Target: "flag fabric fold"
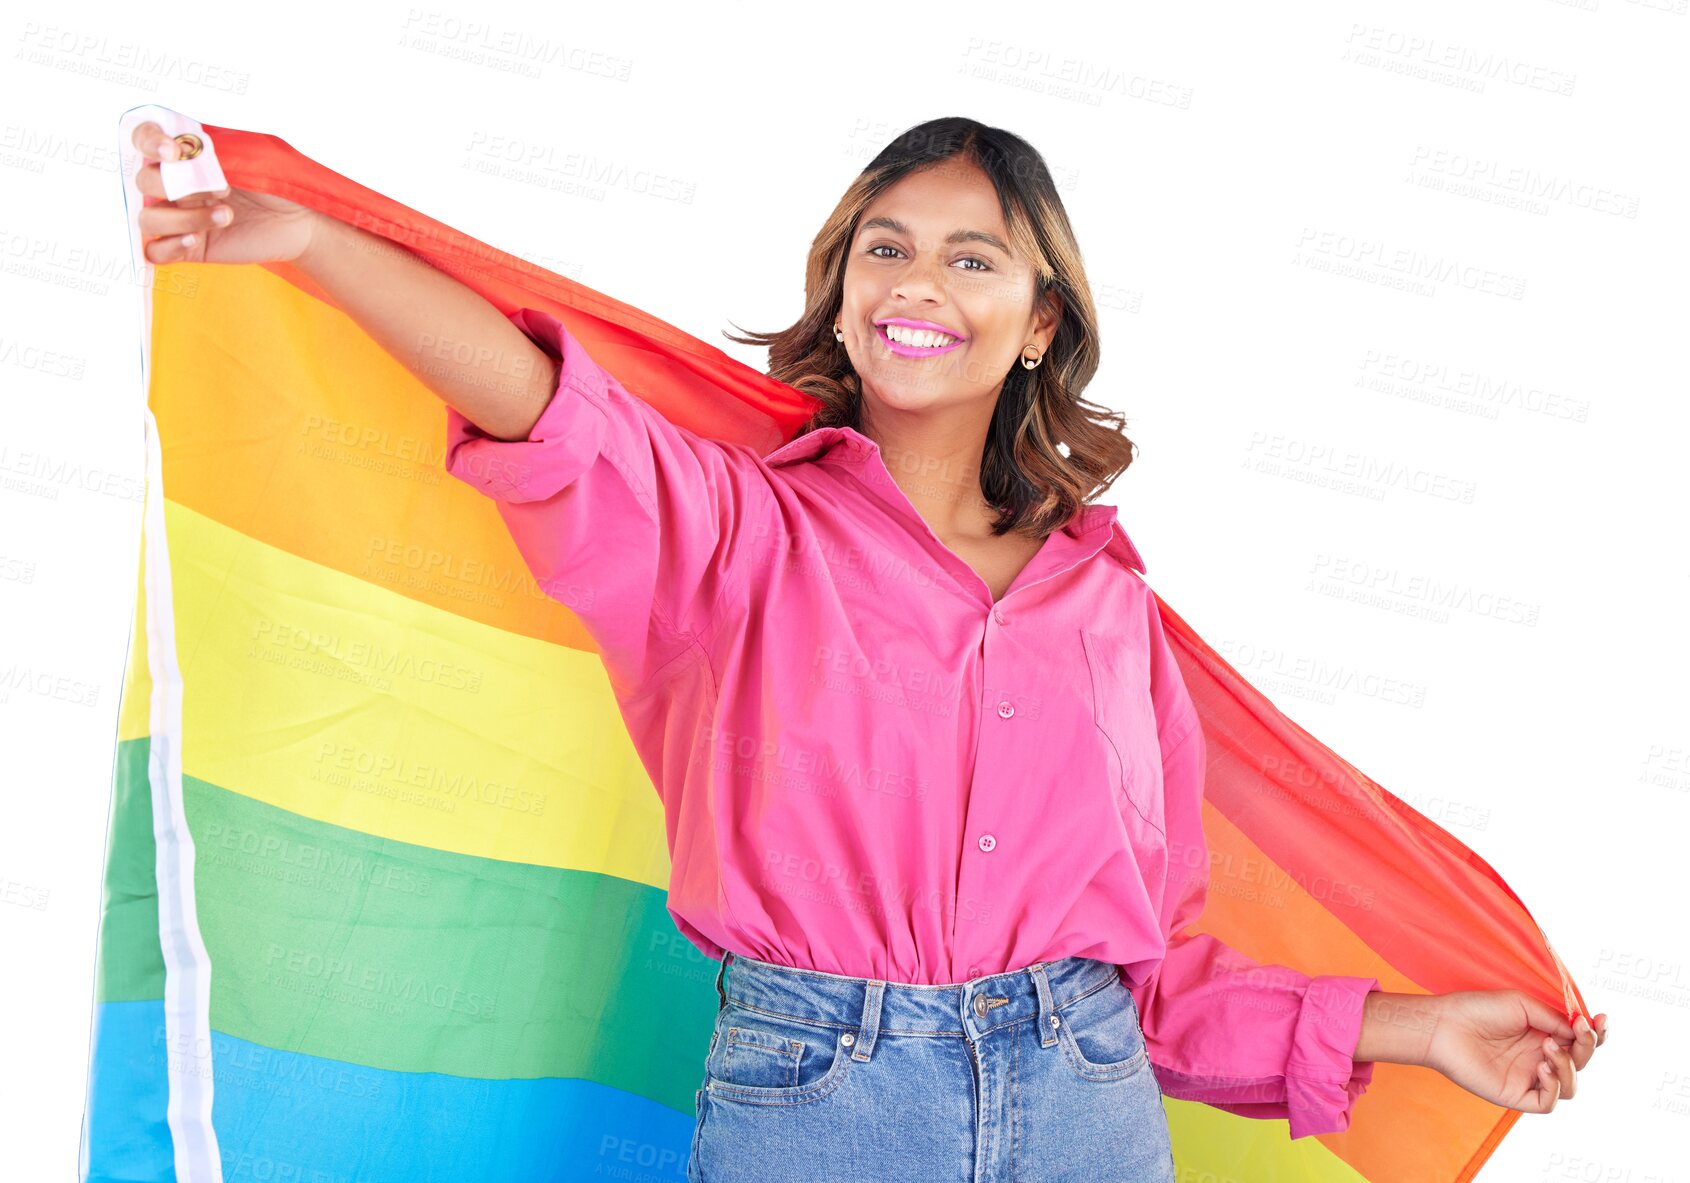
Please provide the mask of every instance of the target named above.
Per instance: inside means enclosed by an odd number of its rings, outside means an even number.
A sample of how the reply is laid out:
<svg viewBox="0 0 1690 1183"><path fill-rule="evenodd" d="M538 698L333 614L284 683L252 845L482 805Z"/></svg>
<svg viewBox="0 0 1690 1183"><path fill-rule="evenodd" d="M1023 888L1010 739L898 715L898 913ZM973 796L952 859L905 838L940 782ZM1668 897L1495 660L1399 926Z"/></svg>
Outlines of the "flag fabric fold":
<svg viewBox="0 0 1690 1183"><path fill-rule="evenodd" d="M510 315L526 307L554 316L622 386L667 418L702 435L772 451L809 418L811 399L647 313L480 242L319 164L272 135L207 125L151 104L126 112L119 127L132 251L142 304L147 492L113 778L80 1175L90 1181L685 1178L697 1088L716 1010L715 963L681 936L665 906L668 864L661 804L629 740L592 641L568 607L535 584L489 498L444 474L444 405L292 266L149 265L140 251L131 129L145 119L202 138L206 152L162 168L170 197L225 184L297 200L418 254ZM1182 940L1216 940L1261 964L1417 993L1512 986L1589 1019L1582 996L1525 905L1485 861L1287 718L1158 596L1161 620L1202 723L1207 882ZM1345 1131L1292 1140L1285 1123L1167 1096L1180 1177L1259 1183L1451 1183L1472 1178L1520 1114L1481 1101L1427 1069L1378 1063ZM1313 1071L1307 1108L1341 1108L1346 1084ZM1313 1062L1330 1050L1314 1030L1297 1033Z"/></svg>

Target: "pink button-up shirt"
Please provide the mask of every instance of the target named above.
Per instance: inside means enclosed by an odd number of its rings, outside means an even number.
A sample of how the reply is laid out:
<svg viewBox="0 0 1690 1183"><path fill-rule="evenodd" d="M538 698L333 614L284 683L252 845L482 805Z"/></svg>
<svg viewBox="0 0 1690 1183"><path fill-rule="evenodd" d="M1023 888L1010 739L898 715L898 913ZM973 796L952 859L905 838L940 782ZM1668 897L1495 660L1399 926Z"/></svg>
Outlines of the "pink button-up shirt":
<svg viewBox="0 0 1690 1183"><path fill-rule="evenodd" d="M448 405L447 471L491 497L541 588L577 613L596 642L631 737L664 804L672 871L667 906L681 932L712 959L729 950L773 963L899 983L951 983L1080 954L1122 966L1163 1091L1254 1117L1288 1117L1292 1137L1344 1129L1373 1064L1351 1062L1371 978L1315 977L1248 961L1207 935L1180 935L1202 910L1209 869L1200 816L1206 744L1135 550L1110 505L1091 505L1049 537L1001 598L930 529L887 470L876 442L850 428L817 428L766 454L685 431L621 386L551 315L524 308L511 319L561 363L557 390L525 441L496 441Z"/></svg>

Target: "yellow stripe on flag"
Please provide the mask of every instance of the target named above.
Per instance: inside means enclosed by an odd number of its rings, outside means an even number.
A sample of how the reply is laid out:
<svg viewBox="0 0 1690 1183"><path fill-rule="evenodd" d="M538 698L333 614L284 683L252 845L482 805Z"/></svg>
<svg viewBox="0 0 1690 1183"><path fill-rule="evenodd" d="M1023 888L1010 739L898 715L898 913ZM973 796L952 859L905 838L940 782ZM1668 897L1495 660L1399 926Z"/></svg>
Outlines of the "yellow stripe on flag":
<svg viewBox="0 0 1690 1183"><path fill-rule="evenodd" d="M177 504L166 503L175 582L178 649L185 683L183 756L185 773L298 814L383 837L469 855L602 873L666 889L669 867L660 800L630 740L598 655L489 627L259 542Z"/></svg>

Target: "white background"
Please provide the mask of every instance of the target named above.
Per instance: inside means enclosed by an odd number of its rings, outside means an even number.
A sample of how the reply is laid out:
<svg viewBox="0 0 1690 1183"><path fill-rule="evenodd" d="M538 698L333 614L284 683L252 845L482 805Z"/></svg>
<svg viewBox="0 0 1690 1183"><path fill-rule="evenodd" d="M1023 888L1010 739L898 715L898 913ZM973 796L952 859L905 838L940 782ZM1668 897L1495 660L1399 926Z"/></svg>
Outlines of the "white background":
<svg viewBox="0 0 1690 1183"><path fill-rule="evenodd" d="M11 9L1 117L0 326L0 968L0 1178L65 1179L76 1171L118 701L134 602L143 459L138 290L129 273L117 140L121 112L150 101L210 124L274 133L329 167L448 224L649 311L761 368L763 355L720 338L721 329L785 327L799 314L808 242L857 170L907 125L960 113L1026 136L1056 174L1102 309L1104 366L1086 396L1125 411L1142 455L1110 492L1161 596L1299 723L1489 860L1527 904L1614 1036L1552 1115L1523 1117L1481 1174L1483 1180L1690 1180L1690 984L1683 890L1690 797L1690 712L1686 711L1685 376L1689 15L1684 0L1499 0L1495 2L910 7L642 6L611 15L563 5L304 4L253 11L236 23L205 6L155 12L136 5ZM537 67L506 47L518 39L568 50ZM514 153L535 155L519 177L477 170Z"/></svg>

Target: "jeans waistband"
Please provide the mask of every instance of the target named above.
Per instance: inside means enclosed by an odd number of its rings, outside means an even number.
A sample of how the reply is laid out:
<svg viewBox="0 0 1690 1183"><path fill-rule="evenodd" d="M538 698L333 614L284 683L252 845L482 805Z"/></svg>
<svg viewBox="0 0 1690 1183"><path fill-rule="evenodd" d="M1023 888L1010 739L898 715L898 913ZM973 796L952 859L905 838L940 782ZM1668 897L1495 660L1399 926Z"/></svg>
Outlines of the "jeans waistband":
<svg viewBox="0 0 1690 1183"><path fill-rule="evenodd" d="M783 966L729 952L721 960L716 985L723 1006L729 1002L855 1034L852 1057L867 1062L878 1034L979 1037L996 1028L1035 1018L1043 1047L1056 1044L1057 1012L1070 1003L1119 979L1119 966L1078 955L955 984L929 985L893 983Z"/></svg>

